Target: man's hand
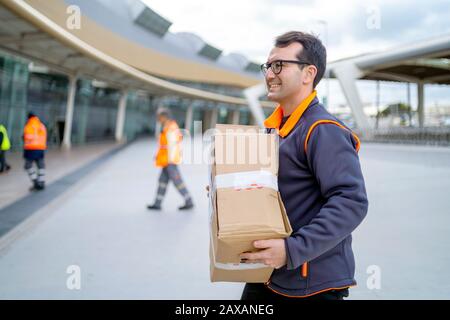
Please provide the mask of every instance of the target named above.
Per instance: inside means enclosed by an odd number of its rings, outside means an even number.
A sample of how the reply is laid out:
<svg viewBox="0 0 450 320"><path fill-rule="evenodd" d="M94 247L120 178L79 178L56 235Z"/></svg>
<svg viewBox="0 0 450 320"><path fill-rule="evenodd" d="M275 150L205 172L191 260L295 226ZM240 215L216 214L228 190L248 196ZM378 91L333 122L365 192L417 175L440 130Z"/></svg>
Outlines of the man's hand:
<svg viewBox="0 0 450 320"><path fill-rule="evenodd" d="M268 240L259 240L254 242L254 247L262 250L255 253L241 253L240 258L248 263L263 263L273 268L278 269L286 265L287 261L285 243L284 239L272 239Z"/></svg>

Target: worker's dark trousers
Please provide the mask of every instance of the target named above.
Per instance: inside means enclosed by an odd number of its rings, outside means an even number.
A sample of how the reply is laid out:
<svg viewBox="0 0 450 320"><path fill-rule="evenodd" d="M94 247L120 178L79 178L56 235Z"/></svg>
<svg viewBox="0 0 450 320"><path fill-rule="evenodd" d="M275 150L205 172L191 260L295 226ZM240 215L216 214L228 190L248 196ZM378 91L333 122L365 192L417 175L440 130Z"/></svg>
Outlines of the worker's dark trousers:
<svg viewBox="0 0 450 320"><path fill-rule="evenodd" d="M338 290L334 290L328 291L311 296L303 298L290 298L276 293L272 291L268 288L262 283L247 283L244 288L241 298L241 300L265 300L280 301L291 300L291 301L295 299L300 301L305 300L344 300L344 297L348 297L349 293L348 289Z"/></svg>
<svg viewBox="0 0 450 320"><path fill-rule="evenodd" d="M35 158L33 159L29 158L25 158L25 165L24 167L28 174L32 183L35 184L43 185L45 182L45 164L44 159L45 158L41 157L39 158ZM37 172L33 166L34 161L36 164L38 169Z"/></svg>
<svg viewBox="0 0 450 320"><path fill-rule="evenodd" d="M179 172L177 165L169 164L168 166L163 168L160 175L158 189L155 202L154 204L159 207L165 195L169 181L172 181L179 192L184 198L187 203L192 203L192 200Z"/></svg>
<svg viewBox="0 0 450 320"><path fill-rule="evenodd" d="M7 169L8 165L7 165L5 156L5 152L4 150L0 150L0 172L2 172Z"/></svg>

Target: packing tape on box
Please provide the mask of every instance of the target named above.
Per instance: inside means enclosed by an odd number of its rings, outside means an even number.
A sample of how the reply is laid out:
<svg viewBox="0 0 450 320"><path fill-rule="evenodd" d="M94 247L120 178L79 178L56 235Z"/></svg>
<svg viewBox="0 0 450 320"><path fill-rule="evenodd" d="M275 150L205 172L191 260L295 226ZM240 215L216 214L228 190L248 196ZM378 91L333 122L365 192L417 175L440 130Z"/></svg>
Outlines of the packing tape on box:
<svg viewBox="0 0 450 320"><path fill-rule="evenodd" d="M215 175L215 184L216 188L233 188L236 190L248 190L260 188L265 187L273 189L278 192L277 176L268 171L262 170L257 171L248 171Z"/></svg>
<svg viewBox="0 0 450 320"><path fill-rule="evenodd" d="M261 263L235 263L237 264L231 263L222 263L214 262L214 264L217 269L230 270L252 270L257 269L268 268L270 267L266 265Z"/></svg>
<svg viewBox="0 0 450 320"><path fill-rule="evenodd" d="M228 270L252 270L257 269L268 268L270 267L262 263L221 263L217 262L215 256L214 249L211 250L212 254L212 257L215 267L219 269ZM211 237L211 241L210 245L212 245L213 241L212 240L212 234Z"/></svg>

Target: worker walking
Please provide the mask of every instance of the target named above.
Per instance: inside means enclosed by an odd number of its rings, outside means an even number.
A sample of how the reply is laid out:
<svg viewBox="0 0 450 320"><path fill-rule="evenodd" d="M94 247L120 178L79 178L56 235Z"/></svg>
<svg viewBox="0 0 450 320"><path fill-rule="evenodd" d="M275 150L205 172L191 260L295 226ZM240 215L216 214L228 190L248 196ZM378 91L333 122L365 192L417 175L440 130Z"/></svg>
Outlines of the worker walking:
<svg viewBox="0 0 450 320"><path fill-rule="evenodd" d="M2 173L6 171L9 171L11 167L7 163L5 154L10 148L11 147L9 138L7 132L6 128L1 124L0 125L0 173Z"/></svg>
<svg viewBox="0 0 450 320"><path fill-rule="evenodd" d="M159 148L155 160L156 167L162 168L160 175L159 180L156 198L153 204L146 207L151 210L161 210L161 204L166 192L169 181L172 181L179 192L184 198L185 204L178 209L181 210L186 210L194 207L192 199L182 179L177 165L181 163L181 147L182 135L176 122L171 116L170 110L164 108L160 108L157 113L158 122L161 124L161 130L159 140Z"/></svg>
<svg viewBox="0 0 450 320"><path fill-rule="evenodd" d="M25 170L27 171L33 185L30 189L32 191L37 190L41 190L45 188L45 169L44 154L47 147L47 131L45 126L34 113L30 112L28 115L28 120L24 128L23 138L24 142L24 148ZM37 173L33 166L34 161L38 167Z"/></svg>

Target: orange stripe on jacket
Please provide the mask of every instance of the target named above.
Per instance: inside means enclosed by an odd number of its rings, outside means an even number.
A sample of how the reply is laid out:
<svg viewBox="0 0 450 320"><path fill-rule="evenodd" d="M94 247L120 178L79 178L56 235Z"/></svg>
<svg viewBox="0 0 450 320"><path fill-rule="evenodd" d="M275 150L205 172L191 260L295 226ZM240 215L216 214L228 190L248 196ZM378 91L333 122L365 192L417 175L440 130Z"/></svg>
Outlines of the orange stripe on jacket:
<svg viewBox="0 0 450 320"><path fill-rule="evenodd" d="M269 289L275 293L286 297L293 298L304 298L309 297L322 293L329 291L336 290L340 290L347 289L353 287L357 286L356 285L352 285L348 286L333 288L329 288L315 292L311 294L300 296L294 296L285 294L277 291L269 287L268 284L270 284L270 281L265 284L267 287Z"/></svg>
<svg viewBox="0 0 450 320"><path fill-rule="evenodd" d="M321 124L333 124L338 126L352 133L353 136L357 142L356 149L357 152L359 152L360 146L360 140L356 134L344 126L337 122L332 120L321 120L317 121L309 128L304 144L305 153L307 151L307 147L310 136L315 127L316 127Z"/></svg>

